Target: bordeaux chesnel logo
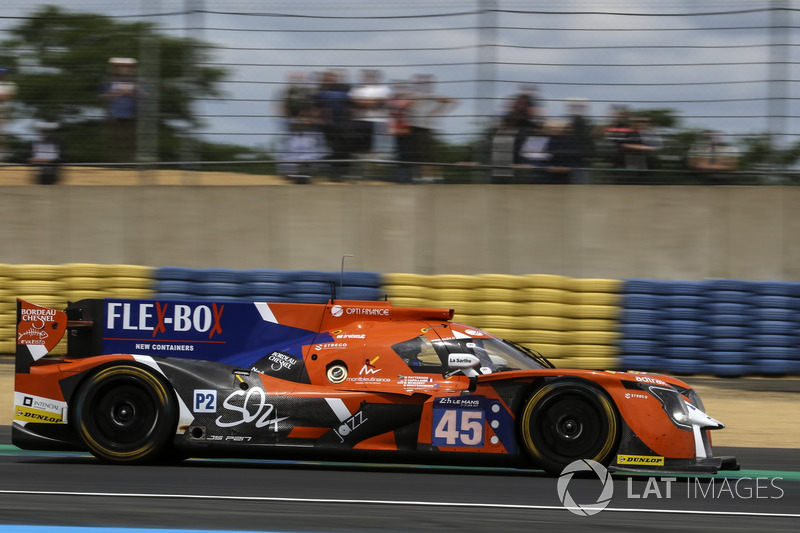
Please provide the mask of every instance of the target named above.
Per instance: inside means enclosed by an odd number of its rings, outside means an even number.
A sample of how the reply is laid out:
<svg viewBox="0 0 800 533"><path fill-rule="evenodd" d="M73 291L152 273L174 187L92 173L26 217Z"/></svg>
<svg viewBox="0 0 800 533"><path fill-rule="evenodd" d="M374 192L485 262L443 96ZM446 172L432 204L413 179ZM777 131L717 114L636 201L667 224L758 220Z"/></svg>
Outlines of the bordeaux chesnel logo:
<svg viewBox="0 0 800 533"><path fill-rule="evenodd" d="M600 512L606 508L609 504L613 495L613 481L611 476L605 467L601 464L592 460L585 459L583 460L577 460L567 465L561 473L557 485L557 490L559 498L564 507L574 514L581 516L591 516ZM594 472L603 484L602 490L595 503L581 504L576 503L569 491L568 486L574 475L580 472Z"/></svg>

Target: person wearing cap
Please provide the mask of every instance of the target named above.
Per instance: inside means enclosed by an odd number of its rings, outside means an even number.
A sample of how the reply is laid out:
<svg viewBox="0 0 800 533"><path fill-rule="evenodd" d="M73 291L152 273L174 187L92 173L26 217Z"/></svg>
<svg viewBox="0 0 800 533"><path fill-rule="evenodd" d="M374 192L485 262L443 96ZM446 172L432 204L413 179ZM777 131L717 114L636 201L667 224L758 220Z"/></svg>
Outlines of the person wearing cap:
<svg viewBox="0 0 800 533"><path fill-rule="evenodd" d="M7 117L6 115L9 101L16 95L16 85L12 82L6 81L6 76L9 71L8 67L0 66L0 160L5 159L8 155L6 143L5 124Z"/></svg>
<svg viewBox="0 0 800 533"><path fill-rule="evenodd" d="M132 161L135 152L136 126L139 101L143 93L136 77L137 59L121 57L115 57L108 59L111 70L111 76L101 91L101 97L106 103L110 127L111 153L109 154L112 161L119 162Z"/></svg>

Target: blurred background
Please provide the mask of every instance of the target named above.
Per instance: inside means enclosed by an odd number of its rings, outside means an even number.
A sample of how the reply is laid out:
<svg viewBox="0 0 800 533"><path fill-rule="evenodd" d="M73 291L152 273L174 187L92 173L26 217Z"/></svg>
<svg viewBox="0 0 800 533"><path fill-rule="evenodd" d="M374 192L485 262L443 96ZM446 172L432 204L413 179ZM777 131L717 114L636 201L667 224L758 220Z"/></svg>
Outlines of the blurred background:
<svg viewBox="0 0 800 533"><path fill-rule="evenodd" d="M17 297L54 308L82 298L125 297L259 301L327 302L341 267L354 273L349 297L376 300L388 296L396 305L456 308L457 319L535 348L562 366L651 370L724 376L800 374L800 188L800 116L798 112L797 3L789 0L625 1L457 0L359 1L144 0L122 4L88 0L37 3L7 0L0 7L0 250L0 352L13 352Z"/></svg>
<svg viewBox="0 0 800 533"><path fill-rule="evenodd" d="M47 177L41 167L52 163L127 168L174 168L270 175L297 182L353 180L472 183L596 183L773 184L794 183L800 151L796 54L797 4L791 0L621 1L598 4L581 0L566 0L557 5L539 0L342 1L150 0L122 4L87 0L68 0L43 3L8 0L0 8L0 69L2 80L2 180L31 175L31 164L40 183L69 182L68 169Z"/></svg>

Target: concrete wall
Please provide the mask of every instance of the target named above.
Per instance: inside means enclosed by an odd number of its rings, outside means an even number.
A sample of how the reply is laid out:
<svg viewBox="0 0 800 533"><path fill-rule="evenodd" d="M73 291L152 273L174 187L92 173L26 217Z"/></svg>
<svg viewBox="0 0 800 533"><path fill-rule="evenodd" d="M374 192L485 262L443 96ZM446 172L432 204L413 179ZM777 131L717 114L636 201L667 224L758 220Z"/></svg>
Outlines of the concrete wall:
<svg viewBox="0 0 800 533"><path fill-rule="evenodd" d="M549 273L577 277L647 277L668 280L724 277L753 280L800 280L800 188L777 187L543 186L434 185L430 186L349 186L190 187L22 186L0 187L0 262L57 264L73 262L120 263L167 266L338 270L343 253L356 255L345 263L348 269L386 272L449 273Z"/></svg>

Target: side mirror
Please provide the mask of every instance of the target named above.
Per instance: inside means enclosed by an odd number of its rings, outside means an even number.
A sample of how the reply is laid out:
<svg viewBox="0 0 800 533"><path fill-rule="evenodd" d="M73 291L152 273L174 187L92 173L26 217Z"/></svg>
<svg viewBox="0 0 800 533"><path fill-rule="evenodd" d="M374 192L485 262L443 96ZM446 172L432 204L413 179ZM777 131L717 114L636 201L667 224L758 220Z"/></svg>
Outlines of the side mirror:
<svg viewBox="0 0 800 533"><path fill-rule="evenodd" d="M468 377L473 377L479 375L475 368L480 365L480 360L474 355L466 353L451 353L448 357L448 367L452 370L456 371L461 371Z"/></svg>
<svg viewBox="0 0 800 533"><path fill-rule="evenodd" d="M473 368L481 363L475 355L464 353L451 353L448 357L448 366L452 369L462 369Z"/></svg>

